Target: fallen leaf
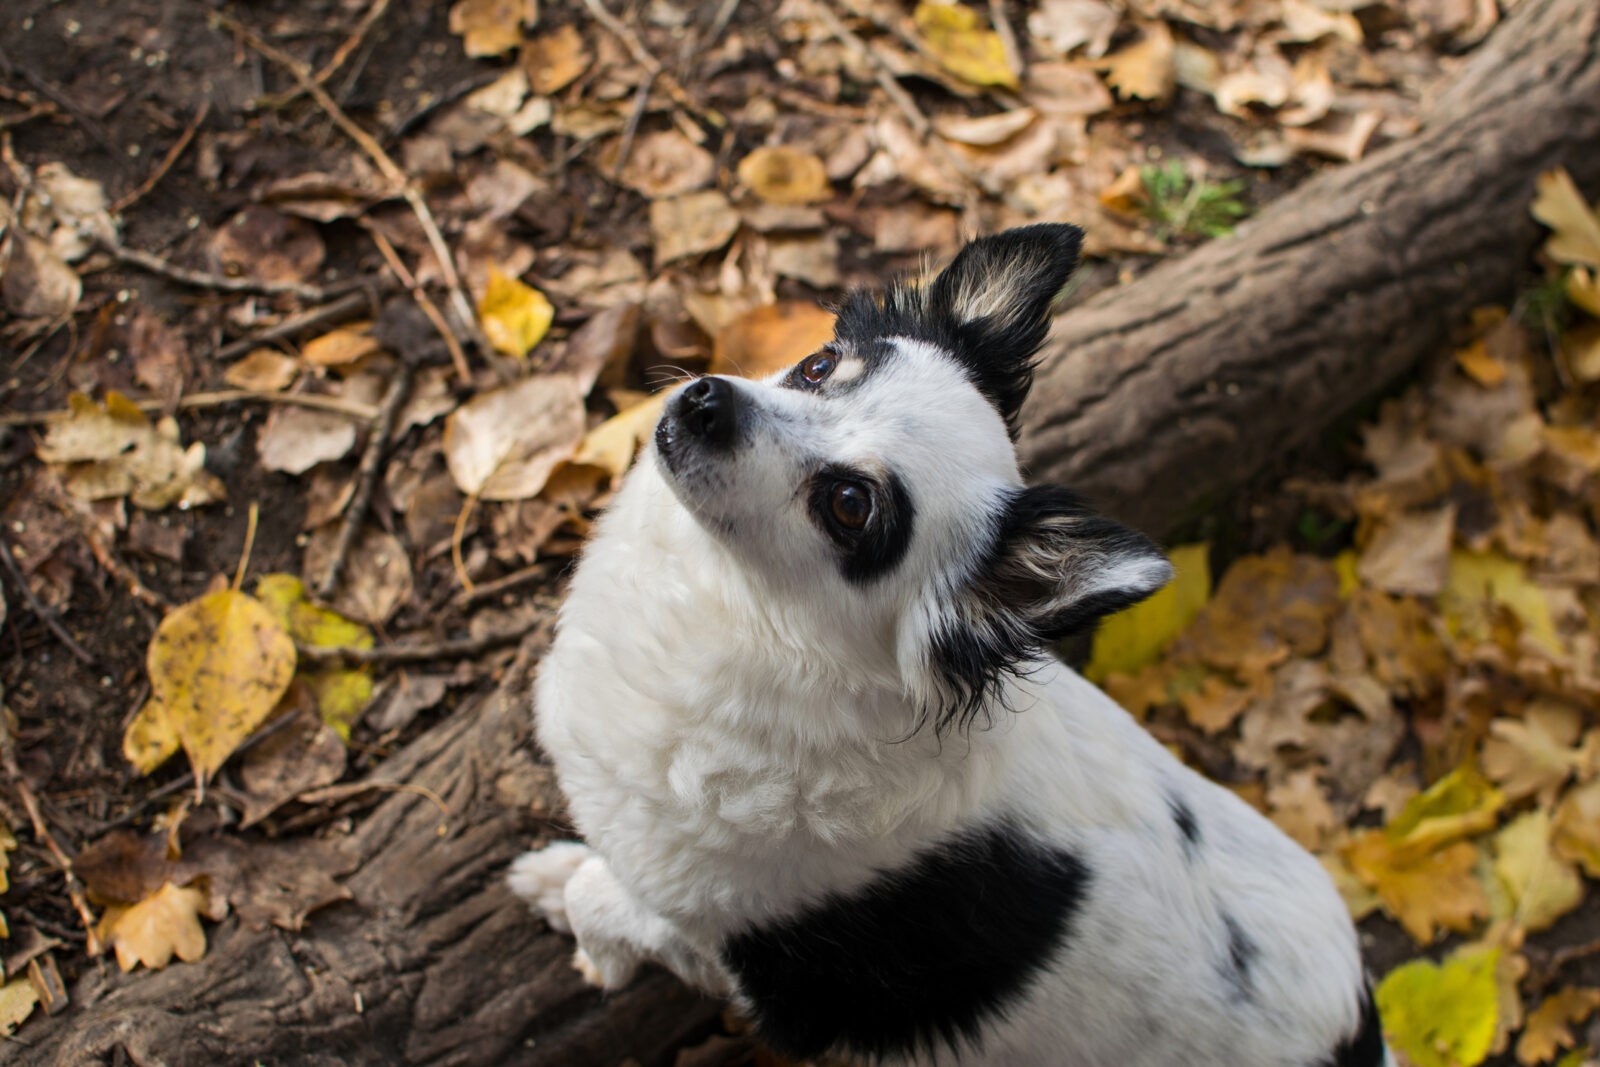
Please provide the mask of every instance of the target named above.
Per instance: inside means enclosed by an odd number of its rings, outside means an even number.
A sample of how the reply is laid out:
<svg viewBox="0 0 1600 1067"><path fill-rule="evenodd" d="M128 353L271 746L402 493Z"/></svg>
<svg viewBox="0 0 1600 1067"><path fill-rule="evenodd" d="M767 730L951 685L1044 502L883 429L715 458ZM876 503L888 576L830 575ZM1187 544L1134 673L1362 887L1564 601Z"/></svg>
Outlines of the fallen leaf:
<svg viewBox="0 0 1600 1067"><path fill-rule="evenodd" d="M181 445L177 423L169 417L152 424L140 409L120 393L108 392L104 407L77 393L69 395L70 418L50 424L37 452L40 459L61 469L68 492L82 500L102 500L127 495L136 506L157 510L176 504L182 507L199 506L224 497L222 482L204 470L205 446L197 441L186 448Z"/></svg>
<svg viewBox="0 0 1600 1067"><path fill-rule="evenodd" d="M569 23L549 32L530 39L524 46L522 53L522 65L532 91L545 97L567 87L588 69L593 58L576 26Z"/></svg>
<svg viewBox="0 0 1600 1067"><path fill-rule="evenodd" d="M153 970L166 967L174 956L186 962L198 960L206 951L206 937L199 917L208 907L208 893L196 886L180 887L168 882L147 899L131 906L115 905L108 907L96 929L102 942L115 950L119 966L126 973L140 963Z"/></svg>
<svg viewBox="0 0 1600 1067"><path fill-rule="evenodd" d="M1383 122L1383 114L1374 108L1355 113L1333 112L1316 123L1284 129L1284 136L1288 144L1294 151L1350 162L1358 161L1363 157L1371 139Z"/></svg>
<svg viewBox="0 0 1600 1067"><path fill-rule="evenodd" d="M1600 989L1569 986L1545 998L1527 1018L1523 1033L1516 1045L1515 1054L1519 1063L1529 1067L1550 1061L1563 1049L1573 1048L1577 1041L1570 1027L1583 1022L1600 1006Z"/></svg>
<svg viewBox="0 0 1600 1067"><path fill-rule="evenodd" d="M239 780L245 793L241 827L253 825L308 790L331 784L342 776L346 763L345 745L339 734L317 715L301 711L287 725L279 726L242 756L238 766Z"/></svg>
<svg viewBox="0 0 1600 1067"><path fill-rule="evenodd" d="M126 728L123 737L123 754L139 775L147 775L162 765L181 748L179 736L169 719L165 708L157 699L148 698Z"/></svg>
<svg viewBox="0 0 1600 1067"><path fill-rule="evenodd" d="M984 28L977 12L959 3L942 3L925 1L918 4L913 13L913 21L928 50L949 73L970 84L980 86L996 86L1014 89L1019 85L1016 72L1009 66L1001 37L991 29Z"/></svg>
<svg viewBox="0 0 1600 1067"><path fill-rule="evenodd" d="M1554 846L1557 854L1568 860L1579 863L1590 877L1600 879L1600 778L1570 789L1557 807L1554 818Z"/></svg>
<svg viewBox="0 0 1600 1067"><path fill-rule="evenodd" d="M1585 716L1577 707L1547 699L1536 699L1525 709L1522 719L1496 718L1489 725L1490 737L1485 740L1481 760L1486 774L1498 784L1509 800L1514 802L1538 793L1542 807L1550 807L1557 791L1574 772L1597 769L1593 746L1577 746Z"/></svg>
<svg viewBox="0 0 1600 1067"><path fill-rule="evenodd" d="M768 267L776 276L797 279L819 290L830 290L838 287L842 280L838 265L840 254L839 241L832 232L786 236L772 235L766 239L766 258Z"/></svg>
<svg viewBox="0 0 1600 1067"><path fill-rule="evenodd" d="M1308 767L1291 773L1282 782L1268 787L1266 796L1270 817L1275 824L1310 852L1319 853L1341 823L1330 804L1316 767Z"/></svg>
<svg viewBox="0 0 1600 1067"><path fill-rule="evenodd" d="M311 602L304 583L292 574L264 574L256 583L256 597L278 618L297 645L325 649L347 648L370 649L375 644L370 628ZM322 720L347 742L350 730L374 695L371 668L356 666L300 670L297 675L311 692ZM384 544L378 550L382 556L395 552L395 545ZM352 565L357 572L368 565L357 561ZM404 600L404 593L394 594L395 604ZM381 603L367 607L382 609L388 606Z"/></svg>
<svg viewBox="0 0 1600 1067"><path fill-rule="evenodd" d="M1553 231L1543 248L1547 254L1559 263L1600 267L1600 216L1589 206L1566 170L1559 168L1541 174L1537 180L1537 193L1530 209L1534 217Z"/></svg>
<svg viewBox="0 0 1600 1067"><path fill-rule="evenodd" d="M169 852L169 836L164 833L146 833L127 830L113 830L83 849L73 860L72 872L83 883L91 901L101 904L133 905L155 893L165 882L184 880L173 855Z"/></svg>
<svg viewBox="0 0 1600 1067"><path fill-rule="evenodd" d="M9 234L9 254L0 267L0 300L7 311L19 318L58 319L70 314L76 307L82 293L82 283L77 273L43 241L30 234L13 229Z"/></svg>
<svg viewBox="0 0 1600 1067"><path fill-rule="evenodd" d="M620 183L651 200L679 196L701 189L710 184L715 176L715 161L710 152L696 144L675 128L643 134L637 138L618 176ZM621 140L616 140L600 160L609 169L614 168L616 155L620 154Z"/></svg>
<svg viewBox="0 0 1600 1067"><path fill-rule="evenodd" d="M1359 22L1351 12L1331 9L1325 5L1302 0L1283 0L1281 12L1285 40L1301 43L1311 43L1325 36L1339 37L1354 45L1362 45L1364 36Z"/></svg>
<svg viewBox="0 0 1600 1067"><path fill-rule="evenodd" d="M25 975L11 980L0 987L0 1035L10 1035L31 1015L39 999L38 994L29 978Z"/></svg>
<svg viewBox="0 0 1600 1067"><path fill-rule="evenodd" d="M935 130L946 139L970 146L987 147L997 146L1011 139L1033 124L1039 113L1029 106L982 116L941 115L932 119Z"/></svg>
<svg viewBox="0 0 1600 1067"><path fill-rule="evenodd" d="M1175 572L1172 581L1146 600L1104 620L1095 634L1089 661L1084 670L1085 676L1098 683L1113 673L1133 673L1154 662L1166 648L1194 619L1205 605L1211 593L1208 542L1175 547L1168 553Z"/></svg>
<svg viewBox="0 0 1600 1067"><path fill-rule="evenodd" d="M716 333L709 373L734 375L757 379L788 369L833 340L835 315L808 301L783 301L751 309L735 318Z"/></svg>
<svg viewBox="0 0 1600 1067"><path fill-rule="evenodd" d="M1088 57L1095 58L1104 54L1108 48L1119 22L1118 12L1100 0L1044 0L1027 16L1027 29L1036 42L1048 45L1057 55L1067 55L1081 46Z"/></svg>
<svg viewBox="0 0 1600 1067"><path fill-rule="evenodd" d="M1164 101L1172 94L1176 84L1173 37L1164 22L1141 23L1142 36L1138 41L1108 56L1097 65L1104 71L1108 85L1124 98Z"/></svg>
<svg viewBox="0 0 1600 1067"><path fill-rule="evenodd" d="M47 237L53 251L67 263L77 262L95 248L97 240L115 241L116 225L109 213L109 201L101 182L75 175L64 163L52 161L37 167L34 190L47 205L52 228Z"/></svg>
<svg viewBox="0 0 1600 1067"><path fill-rule="evenodd" d="M381 345L371 334L371 323L361 323L336 329L311 340L302 347L301 356L308 363L315 366L346 366L380 350Z"/></svg>
<svg viewBox="0 0 1600 1067"><path fill-rule="evenodd" d="M764 146L754 150L740 161L737 171L739 179L764 201L782 205L796 205L813 203L829 199L832 193L823 161L812 153L790 146Z"/></svg>
<svg viewBox="0 0 1600 1067"><path fill-rule="evenodd" d="M1578 267L1572 267L1568 274L1565 286L1566 295L1575 304L1592 316L1600 317L1600 272Z"/></svg>
<svg viewBox="0 0 1600 1067"><path fill-rule="evenodd" d="M291 357L269 349L256 349L243 359L229 367L223 376L226 383L242 389L259 392L280 392L293 383L299 372L299 363Z"/></svg>
<svg viewBox="0 0 1600 1067"><path fill-rule="evenodd" d="M376 625L385 624L414 591L411 565L405 549L393 534L369 524L362 527L350 551L332 602L339 613ZM319 700L328 700L330 725L341 722L358 713L370 695L370 684L341 673L322 678L321 672L306 677L316 684ZM337 524L328 524L313 533L306 547L302 572L308 576L319 576L325 573L338 535Z"/></svg>
<svg viewBox="0 0 1600 1067"><path fill-rule="evenodd" d="M588 466L604 470L613 486L631 466L639 448L650 439L671 391L665 390L617 414L587 433L568 462L572 466Z"/></svg>
<svg viewBox="0 0 1600 1067"><path fill-rule="evenodd" d="M655 200L650 204L649 215L654 244L657 267L688 257L720 249L733 237L740 224L740 217L727 198L718 190L706 190L672 198Z"/></svg>
<svg viewBox="0 0 1600 1067"><path fill-rule="evenodd" d="M173 609L161 622L146 656L154 699L165 707L167 718L202 782L214 773L241 742L266 720L291 681L296 661L295 645L281 623L260 602L236 590L223 589Z"/></svg>
<svg viewBox="0 0 1600 1067"><path fill-rule="evenodd" d="M1581 903L1586 889L1577 871L1556 855L1551 848L1552 827L1549 812L1541 809L1526 813L1513 820L1494 836L1495 872L1508 893L1513 910L1512 917L1518 925L1531 932L1547 929Z"/></svg>
<svg viewBox="0 0 1600 1067"><path fill-rule="evenodd" d="M1384 827L1383 832L1397 847L1419 853L1484 831L1495 826L1498 813L1506 801L1505 796L1474 767L1467 763L1444 776L1405 805L1397 817Z"/></svg>
<svg viewBox="0 0 1600 1067"><path fill-rule="evenodd" d="M301 475L318 464L342 459L355 447L358 426L351 418L335 413L284 405L271 411L256 440L259 462L265 470Z"/></svg>
<svg viewBox="0 0 1600 1067"><path fill-rule="evenodd" d="M1444 589L1450 573L1450 548L1455 527L1456 509L1452 506L1424 512L1408 512L1393 516L1379 529L1361 555L1357 567L1358 576L1367 584L1392 594L1402 595L1435 596Z"/></svg>
<svg viewBox="0 0 1600 1067"><path fill-rule="evenodd" d="M259 204L252 204L231 217L210 239L210 254L223 275L274 284L305 283L320 268L325 257L325 246L315 226L304 219L285 214Z"/></svg>
<svg viewBox="0 0 1600 1067"><path fill-rule="evenodd" d="M1472 379L1487 388L1495 388L1504 382L1509 372L1507 366L1491 352L1482 338L1455 352L1456 364Z"/></svg>
<svg viewBox="0 0 1600 1067"><path fill-rule="evenodd" d="M549 362L546 369L550 372L569 374L576 378L578 390L586 395L598 382L614 387L623 383L637 343L641 308L638 303L625 302L595 313L569 337L566 346L558 356Z"/></svg>
<svg viewBox="0 0 1600 1067"><path fill-rule="evenodd" d="M521 43L523 23L533 25L538 19L538 0L458 0L449 10L448 23L450 33L463 37L463 48L469 57L499 56Z"/></svg>
<svg viewBox="0 0 1600 1067"><path fill-rule="evenodd" d="M1496 1033L1498 1019L1496 971L1501 953L1499 949L1465 946L1438 965L1422 959L1404 963L1385 976L1375 990L1375 999L1389 1042L1408 1057L1413 1067L1474 1067L1486 1058Z"/></svg>
<svg viewBox="0 0 1600 1067"><path fill-rule="evenodd" d="M1447 586L1440 598L1440 610L1451 636L1461 643L1490 640L1492 628L1491 609L1497 606L1507 610L1520 621L1525 636L1541 649L1558 656L1563 654L1563 646L1555 630L1548 600L1543 589L1528 579L1525 565L1496 552L1481 552L1459 549L1451 553Z"/></svg>
<svg viewBox="0 0 1600 1067"><path fill-rule="evenodd" d="M498 352L521 359L544 338L554 318L554 309L549 300L538 290L491 267L486 289L478 305L478 311L485 335Z"/></svg>
<svg viewBox="0 0 1600 1067"><path fill-rule="evenodd" d="M569 457L584 433L583 395L577 379L567 374L533 376L477 396L448 416L443 441L446 464L462 493L487 500L515 500L536 496L556 464Z"/></svg>

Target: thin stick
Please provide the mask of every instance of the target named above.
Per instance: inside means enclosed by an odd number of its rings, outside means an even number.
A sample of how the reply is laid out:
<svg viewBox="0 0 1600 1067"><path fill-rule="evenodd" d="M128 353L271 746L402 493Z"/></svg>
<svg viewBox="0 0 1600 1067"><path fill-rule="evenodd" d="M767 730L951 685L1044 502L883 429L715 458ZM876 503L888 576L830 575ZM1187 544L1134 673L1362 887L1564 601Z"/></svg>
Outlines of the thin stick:
<svg viewBox="0 0 1600 1067"><path fill-rule="evenodd" d="M550 614L542 611L535 620L522 627L483 635L479 637L436 642L385 646L367 649L348 647L329 648L297 645L300 662L313 665L378 665L391 666L441 660L465 659L521 641L524 637L550 622Z"/></svg>
<svg viewBox="0 0 1600 1067"><path fill-rule="evenodd" d="M410 393L413 375L411 363L401 360L370 429L365 449L359 466L356 491L345 511L336 543L326 571L316 590L317 596L325 600L331 598L338 585L346 559L357 538L361 526L370 505L382 466L382 460L388 448L399 413Z"/></svg>
<svg viewBox="0 0 1600 1067"><path fill-rule="evenodd" d="M94 918L78 880L71 870L71 862L55 839L43 817L34 793L18 767L15 754L17 742L6 721L9 711L0 708L0 760L29 817L36 839L45 847L65 881L68 895L84 926L87 936L86 948L90 955L99 955L101 948Z"/></svg>
<svg viewBox="0 0 1600 1067"><path fill-rule="evenodd" d="M30 68L14 63L4 51L0 48L0 70L9 75L17 75L38 93L69 115L111 156L113 164L120 172L127 169L127 154L117 145L103 126L91 116L72 99Z"/></svg>
<svg viewBox="0 0 1600 1067"><path fill-rule="evenodd" d="M478 502L478 496L476 491L467 496L459 512L453 528L451 542L451 558L453 567L466 595L470 596L475 587L465 567L462 551L462 544L468 522Z"/></svg>
<svg viewBox="0 0 1600 1067"><path fill-rule="evenodd" d="M464 589L454 597L454 606L462 610L506 591L534 581L548 578L553 568L551 561L546 561L530 565L491 581L474 585L470 590Z"/></svg>
<svg viewBox="0 0 1600 1067"><path fill-rule="evenodd" d="M69 508L57 505L57 510L78 526L80 531L99 565L122 584L131 595L146 606L162 612L170 611L171 601L161 594L149 589L101 538L89 520Z"/></svg>
<svg viewBox="0 0 1600 1067"><path fill-rule="evenodd" d="M99 235L94 235L95 244L119 261L192 287L231 293L249 293L273 296L290 295L310 303L325 303L344 290L327 288L296 282L271 282L242 277L234 278L177 266L149 253L130 248Z"/></svg>
<svg viewBox="0 0 1600 1067"><path fill-rule="evenodd" d="M621 41L634 58L649 74L659 77L669 96L680 106L691 113L702 117L714 126L723 127L727 119L719 113L705 109L694 101L675 78L667 71L630 28L608 10L600 0L583 0L584 5L599 23Z"/></svg>
<svg viewBox="0 0 1600 1067"><path fill-rule="evenodd" d="M375 0L352 32L334 53L327 63L312 76L312 81L319 86L324 86L361 44L374 25L388 9L391 0ZM268 99L269 107L280 108L290 103L306 90L297 85L295 89Z"/></svg>
<svg viewBox="0 0 1600 1067"><path fill-rule="evenodd" d="M378 293L372 287L348 293L322 306L287 316L276 324L250 336L229 343L216 350L215 359L230 361L255 349L312 328L343 322L367 312L373 311Z"/></svg>
<svg viewBox="0 0 1600 1067"><path fill-rule="evenodd" d="M249 507L245 539L241 554L232 583L232 589L236 591L242 589L243 580L247 571L257 531L259 518L259 503L253 500Z"/></svg>
<svg viewBox="0 0 1600 1067"><path fill-rule="evenodd" d="M241 23L219 12L211 12L210 17L240 36L249 46L290 73L305 91L341 130L355 142L412 208L438 261L450 296L451 304L463 327L478 341L480 330L473 310L442 234L421 193L376 140L346 114L321 85L315 83L305 65L265 41Z"/></svg>
<svg viewBox="0 0 1600 1067"><path fill-rule="evenodd" d="M112 215L120 214L154 189L172 168L190 144L209 113L211 101L203 100L191 121L151 175L134 190L114 203L109 210Z"/></svg>
<svg viewBox="0 0 1600 1067"><path fill-rule="evenodd" d="M250 390L224 390L191 394L180 398L176 406L181 410L205 409L241 402L279 403L342 415L358 421L370 421L377 415L377 408L336 397L316 394L263 392ZM69 410L54 410L45 412L0 413L0 427L13 427L45 425L70 419L74 413ZM163 410L166 402L158 400L143 400L135 402L140 410L151 413Z"/></svg>
<svg viewBox="0 0 1600 1067"><path fill-rule="evenodd" d="M463 349L437 306L402 261L392 243L375 227L369 224L363 224L395 277L407 288L420 309L433 325L447 347L457 374L464 383L470 382L471 374Z"/></svg>
<svg viewBox="0 0 1600 1067"><path fill-rule="evenodd" d="M614 195L637 134L638 129L646 112L651 88L659 75L655 73L649 73L636 92L632 107L626 124L623 131L617 157L611 176L612 188L607 198L607 205Z"/></svg>
<svg viewBox="0 0 1600 1067"><path fill-rule="evenodd" d="M31 611L79 661L87 665L94 665L95 658L75 640L60 621L55 611L39 601L18 564L6 540L0 536L0 559L17 584Z"/></svg>

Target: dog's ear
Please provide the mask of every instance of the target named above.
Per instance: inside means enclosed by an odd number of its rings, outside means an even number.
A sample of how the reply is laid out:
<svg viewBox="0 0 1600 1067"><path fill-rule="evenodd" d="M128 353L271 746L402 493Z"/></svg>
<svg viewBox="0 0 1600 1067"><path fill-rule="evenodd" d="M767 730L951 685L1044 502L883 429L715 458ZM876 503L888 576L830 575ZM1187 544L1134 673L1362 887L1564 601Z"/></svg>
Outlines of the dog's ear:
<svg viewBox="0 0 1600 1067"><path fill-rule="evenodd" d="M978 388L993 402L1015 437L1017 414L1032 382L1033 357L1048 332L1050 306L1076 268L1084 231L1069 224L1036 224L981 238L969 243L928 288L928 310L954 332L960 343L954 354L965 366Z"/></svg>
<svg viewBox="0 0 1600 1067"><path fill-rule="evenodd" d="M1144 535L1089 510L1073 494L1053 486L1018 490L1009 500L991 551L960 591L933 639L932 660L946 682L947 699L939 720L941 730L954 723L964 726L991 706L1006 675L1023 671L1048 643L1089 628L1105 616L1146 598L1169 581L1174 570L1162 551Z"/></svg>

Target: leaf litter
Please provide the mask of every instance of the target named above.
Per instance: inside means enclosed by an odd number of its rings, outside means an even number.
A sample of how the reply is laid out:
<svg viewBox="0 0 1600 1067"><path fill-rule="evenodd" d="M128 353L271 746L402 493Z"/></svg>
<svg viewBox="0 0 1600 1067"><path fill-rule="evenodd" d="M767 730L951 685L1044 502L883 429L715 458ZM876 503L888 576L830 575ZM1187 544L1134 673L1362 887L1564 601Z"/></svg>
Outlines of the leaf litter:
<svg viewBox="0 0 1600 1067"><path fill-rule="evenodd" d="M166 247L173 264L223 282L203 327L190 302L150 315L107 251L145 211L18 127L27 184L1 208L0 289L14 337L50 345L54 323L82 324L84 342L63 380L82 393L38 436L37 464L4 514L26 581L47 605L74 603L86 574L128 590L148 612L149 670L128 661L122 681L151 683L150 698L108 715L140 789L173 780L165 761L184 750L197 779L226 782L184 821L185 856L225 854L277 886L271 905L228 890L227 864L161 870L133 899L102 898L119 964L192 958L220 905L291 928L342 891L332 882L277 877L260 829L306 813L301 798L366 766L347 743L420 726L446 691L438 675L406 690L391 721L364 722L384 669L326 654L381 652L392 636L489 625L492 609L436 624L437 606L516 567L569 555L649 435L669 381L705 370L762 376L805 356L832 333L815 299L950 255L964 233L1065 216L1085 224L1090 254L1130 265L1219 234L1287 182L1273 168L1351 158L1408 132L1444 51L1470 46L1493 19L1392 4L1377 12L1287 0L1248 5L1050 0L1006 26L979 4L785 4L717 26L673 3L651 5L637 27L642 54L572 4L461 0L438 14L470 89L412 99L388 83L384 139L421 190L419 212L373 160L320 135L266 151L254 116L203 124L188 155L154 178L195 193L192 235ZM1477 456L1463 432L1394 414L1391 453L1369 450L1375 476L1341 491L1357 550L1342 563L1285 552L1234 563L1211 593L1207 545L1178 551L1180 580L1130 642L1104 641L1090 667L1157 729L1233 754L1241 789L1330 862L1350 891L1408 915L1415 930L1545 917L1564 908L1572 871L1600 870L1599 798L1589 724L1596 684L1576 622L1596 559L1591 518L1518 497L1526 479L1578 495L1595 473L1579 401L1545 407L1515 353L1490 332L1440 399L1463 427L1505 423L1495 450ZM1489 825L1451 838L1463 813L1431 815L1434 836L1383 838L1362 869L1398 872L1374 889L1344 863L1356 817L1399 819L1440 779L1475 762L1506 799ZM1581 195L1554 177L1541 185L1539 214L1558 220L1562 291L1577 308L1600 309ZM251 585L201 586L240 546L227 507L266 497L273 538L270 569ZM1560 340L1572 381L1600 379L1600 331L1581 323ZM1442 864L1458 892L1436 906L1404 889L1415 864ZM355 275L384 281L339 316L296 324ZM372 419L399 360L415 373L387 435ZM1578 997L1551 1006L1530 1048L1560 1047ZM206 388L276 396L212 419ZM1486 539L1460 485L1502 508L1501 528ZM158 555L127 504L173 524ZM747 57L763 47L780 52L781 80L753 72ZM1164 133L1179 104L1206 137ZM669 62L683 38L697 42L687 79ZM245 197L214 203L185 171ZM333 590L315 591L342 550L348 560ZM228 831L204 818L219 810L257 827ZM1523 957L1506 934L1497 982ZM1431 547L1426 560L1399 551L1419 529ZM6 699L33 716L37 698L26 684ZM453 687L485 676L493 661L449 675ZM1403 736L1421 759L1394 763ZM1133 201L1112 189L1131 174Z"/></svg>

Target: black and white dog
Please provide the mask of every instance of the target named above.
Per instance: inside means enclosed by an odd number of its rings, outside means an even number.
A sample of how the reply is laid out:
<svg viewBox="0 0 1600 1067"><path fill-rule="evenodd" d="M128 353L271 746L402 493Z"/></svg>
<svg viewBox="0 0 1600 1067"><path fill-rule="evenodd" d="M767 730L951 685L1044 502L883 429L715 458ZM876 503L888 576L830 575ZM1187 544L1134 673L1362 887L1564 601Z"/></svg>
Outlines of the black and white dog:
<svg viewBox="0 0 1600 1067"><path fill-rule="evenodd" d="M557 928L577 935L576 964L591 981L615 989L651 960L743 1007L772 1047L799 1057L830 1052L872 1062L1089 1067L1373 1067L1389 1063L1346 909L1320 864L1239 799L1184 767L1105 695L1045 653L1044 646L1156 591L1172 573L1159 548L1054 487L1023 487L1012 443L1052 301L1075 268L1081 233L1069 225L1034 225L972 242L932 283L852 298L839 315L835 340L788 371L759 382L705 376L680 388L668 403L649 449L602 520L577 572L537 686L538 731L587 843L558 843L518 859L510 883Z"/></svg>

